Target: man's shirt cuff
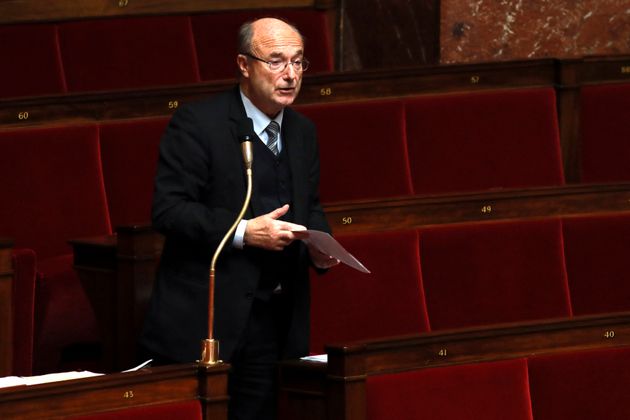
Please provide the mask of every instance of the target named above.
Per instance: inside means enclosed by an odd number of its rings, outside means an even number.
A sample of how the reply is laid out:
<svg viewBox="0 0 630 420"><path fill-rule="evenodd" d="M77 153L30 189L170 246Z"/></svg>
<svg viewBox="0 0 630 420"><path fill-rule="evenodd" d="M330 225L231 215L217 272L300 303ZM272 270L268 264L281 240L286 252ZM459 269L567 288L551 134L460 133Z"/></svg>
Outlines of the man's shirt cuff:
<svg viewBox="0 0 630 420"><path fill-rule="evenodd" d="M238 249L243 249L244 247L244 237L247 224L248 221L243 219L239 223L236 229L233 241L233 246Z"/></svg>

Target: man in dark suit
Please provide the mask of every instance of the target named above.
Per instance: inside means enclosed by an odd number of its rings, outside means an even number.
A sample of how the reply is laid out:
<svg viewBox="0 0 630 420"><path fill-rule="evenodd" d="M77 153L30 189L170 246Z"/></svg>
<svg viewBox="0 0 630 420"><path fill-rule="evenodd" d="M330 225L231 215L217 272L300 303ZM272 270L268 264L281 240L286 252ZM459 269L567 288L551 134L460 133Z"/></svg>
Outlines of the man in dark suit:
<svg viewBox="0 0 630 420"><path fill-rule="evenodd" d="M279 358L296 358L307 354L309 331L309 296L308 265L323 269L339 263L335 259L308 248L292 233L305 228L330 231L318 197L319 163L315 127L308 119L289 108L299 92L303 71L307 68L302 37L296 28L280 20L265 18L244 25L240 30L237 63L240 73L239 87L205 101L181 107L174 115L161 142L153 205L153 224L166 238L155 285L140 343L149 355L163 362L189 362L200 358L201 341L207 337L209 265L215 249L238 215L246 193L246 181L238 137L243 121L250 117L255 132L253 173L254 185L251 204L242 222L219 258L216 269L215 335L220 343L220 358L232 365L229 377L229 416L233 419L262 419L275 417L275 366Z"/></svg>

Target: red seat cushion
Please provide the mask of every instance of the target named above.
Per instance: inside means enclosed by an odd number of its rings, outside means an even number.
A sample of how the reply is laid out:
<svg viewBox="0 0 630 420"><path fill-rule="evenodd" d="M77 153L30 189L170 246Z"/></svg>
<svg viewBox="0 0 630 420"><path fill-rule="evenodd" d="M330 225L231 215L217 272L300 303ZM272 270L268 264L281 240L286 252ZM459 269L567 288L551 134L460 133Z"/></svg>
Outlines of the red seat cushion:
<svg viewBox="0 0 630 420"><path fill-rule="evenodd" d="M571 312L562 245L561 223L557 218L549 220L461 224L425 228L420 231L420 243L422 272L431 329L455 328L558 317L569 317Z"/></svg>
<svg viewBox="0 0 630 420"><path fill-rule="evenodd" d="M406 101L406 115L411 171L415 194L424 194L557 185L563 184L563 177L555 94L552 88L543 89L509 90L418 97Z"/></svg>
<svg viewBox="0 0 630 420"><path fill-rule="evenodd" d="M404 119L402 103L395 101L370 101L349 103L316 105L299 107L299 111L314 121L317 127L320 150L321 177L320 186L321 201L326 202L375 198L384 198L412 194L412 189L407 160L406 140L404 133Z"/></svg>
<svg viewBox="0 0 630 420"><path fill-rule="evenodd" d="M627 275L630 270L630 215L626 214L568 218L563 220L564 241L568 278L574 315L578 315L624 311L630 311L630 286Z"/></svg>
<svg viewBox="0 0 630 420"><path fill-rule="evenodd" d="M167 117L106 123L100 126L101 153L103 165L103 173L111 222L114 227L122 225L150 223L154 180L158 156L159 143L168 121Z"/></svg>
<svg viewBox="0 0 630 420"><path fill-rule="evenodd" d="M630 181L630 169L628 165L630 158L630 145L628 141L630 133L630 84L613 84L596 86L582 87L580 95L580 122L582 167L581 182L613 182Z"/></svg>
<svg viewBox="0 0 630 420"><path fill-rule="evenodd" d="M2 57L2 64L0 68L0 97L4 98L31 95L58 94L65 91L64 77L62 70L57 41L57 34L55 25L44 24L38 25L22 24L18 25L0 25L0 57Z"/></svg>
<svg viewBox="0 0 630 420"><path fill-rule="evenodd" d="M527 367L524 358L491 363L483 363L424 369L394 374L367 376L367 420L377 420L403 419L408 420L532 420L528 386Z"/></svg>
<svg viewBox="0 0 630 420"><path fill-rule="evenodd" d="M185 16L162 16L156 17L126 18L98 20L86 20L61 24L59 30L60 43L69 92L137 88L192 83L199 81L198 69L189 18Z"/></svg>
<svg viewBox="0 0 630 420"><path fill-rule="evenodd" d="M333 267L325 276L312 276L311 281L312 300L311 305L311 353L323 353L324 345L335 343L428 331L428 327L419 262L417 233L413 231L405 231L342 236L338 238L344 247L366 265L372 274L365 274L345 266Z"/></svg>
<svg viewBox="0 0 630 420"><path fill-rule="evenodd" d="M583 420L603 419L610 420L625 420L630 418L630 406L627 402L630 385L630 348L602 349L583 352L565 352L553 355L533 357L528 360L531 397L534 417L537 420L555 420L560 419Z"/></svg>
<svg viewBox="0 0 630 420"><path fill-rule="evenodd" d="M236 57L238 52L236 39L238 30L243 23L261 17L272 16L281 18L295 25L305 37L305 55L311 63L307 73L315 73L333 71L333 45L328 32L328 20L325 11L319 11L311 9L299 10L288 10L276 9L272 11L228 11L192 16L192 23L199 60L200 73L203 80L232 79L237 74Z"/></svg>

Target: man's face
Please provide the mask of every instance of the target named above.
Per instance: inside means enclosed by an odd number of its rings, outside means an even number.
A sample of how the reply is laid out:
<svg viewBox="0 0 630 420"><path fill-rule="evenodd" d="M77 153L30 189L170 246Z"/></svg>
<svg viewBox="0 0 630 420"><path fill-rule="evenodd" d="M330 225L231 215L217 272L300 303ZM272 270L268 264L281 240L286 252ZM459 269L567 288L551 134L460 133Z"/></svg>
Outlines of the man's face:
<svg viewBox="0 0 630 420"><path fill-rule="evenodd" d="M259 109L272 118L285 107L292 104L297 96L301 86L302 72L297 72L290 63L281 71L274 72L270 69L268 64L239 54L238 63L243 77L241 83L244 93ZM263 19L254 23L252 41L251 54L265 61L280 61L284 63L303 58L303 43L299 34L283 22L275 19Z"/></svg>

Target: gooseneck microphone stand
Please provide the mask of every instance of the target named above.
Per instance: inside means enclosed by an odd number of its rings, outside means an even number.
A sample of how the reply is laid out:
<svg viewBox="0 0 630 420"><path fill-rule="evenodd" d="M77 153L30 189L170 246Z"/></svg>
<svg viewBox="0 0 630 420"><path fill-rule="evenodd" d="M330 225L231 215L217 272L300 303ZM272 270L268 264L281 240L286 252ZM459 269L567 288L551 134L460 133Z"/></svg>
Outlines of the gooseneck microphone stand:
<svg viewBox="0 0 630 420"><path fill-rule="evenodd" d="M235 231L238 225L243 218L250 201L252 192L252 167L253 157L252 142L253 138L251 126L251 120L249 120L248 129L245 133L238 136L241 143L244 164L246 169L247 185L246 197L241 210L235 221L223 238L216 250L211 261L209 276L208 325L208 338L202 341L202 351L200 364L207 366L213 365L219 363L219 342L214 339L214 302L215 280L215 269L217 260L227 241Z"/></svg>

